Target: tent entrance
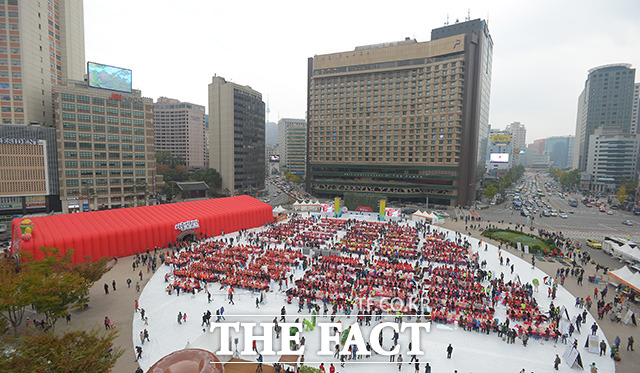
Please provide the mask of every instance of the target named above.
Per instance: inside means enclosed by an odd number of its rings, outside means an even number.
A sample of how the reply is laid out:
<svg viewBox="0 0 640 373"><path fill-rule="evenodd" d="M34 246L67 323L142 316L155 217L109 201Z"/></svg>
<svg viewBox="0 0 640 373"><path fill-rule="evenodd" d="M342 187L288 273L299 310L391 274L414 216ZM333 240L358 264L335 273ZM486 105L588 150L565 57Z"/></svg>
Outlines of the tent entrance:
<svg viewBox="0 0 640 373"><path fill-rule="evenodd" d="M179 233L176 239L176 242L194 242L198 240L199 235L195 230L191 229L190 230L186 230Z"/></svg>

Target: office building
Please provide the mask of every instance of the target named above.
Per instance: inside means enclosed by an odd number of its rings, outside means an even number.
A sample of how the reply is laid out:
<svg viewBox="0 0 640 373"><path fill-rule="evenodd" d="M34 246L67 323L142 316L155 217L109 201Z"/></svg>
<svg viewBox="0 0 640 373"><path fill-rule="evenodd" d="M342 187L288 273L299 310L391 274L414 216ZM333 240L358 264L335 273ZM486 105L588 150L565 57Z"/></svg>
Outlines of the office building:
<svg viewBox="0 0 640 373"><path fill-rule="evenodd" d="M278 141L280 152L280 164L284 171L288 171L293 174L304 175L306 168L307 127L305 119L287 119L278 120Z"/></svg>
<svg viewBox="0 0 640 373"><path fill-rule="evenodd" d="M601 128L605 134L632 134L632 111L634 92L635 69L629 64L612 64L594 68L589 71L585 86L579 97L574 148L573 167L583 171L587 169L587 157L589 153L590 136L594 134L596 129Z"/></svg>
<svg viewBox="0 0 640 373"><path fill-rule="evenodd" d="M524 125L519 122L513 122L505 127L505 131L510 133L512 137L512 148L513 148L511 160L513 165L519 165L524 163L524 154L521 154L521 150L524 150L526 147L526 129Z"/></svg>
<svg viewBox="0 0 640 373"><path fill-rule="evenodd" d="M608 133L604 128L597 128L594 134L589 138L586 174L591 175L591 181L590 190L607 193L615 193L622 180L636 180L638 168L638 159L640 152L640 140L637 134Z"/></svg>
<svg viewBox="0 0 640 373"><path fill-rule="evenodd" d="M174 156L182 157L185 161L186 166L190 169L201 169L207 166L205 155L207 152L206 135L205 107L200 105L180 101L175 99L160 97L154 105L155 151L168 151Z"/></svg>
<svg viewBox="0 0 640 373"><path fill-rule="evenodd" d="M266 122L265 125L265 146L270 147L276 146L278 143L278 124L273 122Z"/></svg>
<svg viewBox="0 0 640 373"><path fill-rule="evenodd" d="M563 169L572 167L574 136L557 136L553 137L550 137L545 140L545 153L548 154L553 166L558 167Z"/></svg>
<svg viewBox="0 0 640 373"><path fill-rule="evenodd" d="M430 203L446 205L469 205L475 198L477 172L484 170L488 132L488 121L491 74L492 41L485 21L477 19L432 30L431 42L419 42L408 38L402 41L357 47L353 50L314 56L308 60L308 112L307 190L315 195L325 197L341 196L346 192L385 194L389 198L422 200L429 198Z"/></svg>
<svg viewBox="0 0 640 373"><path fill-rule="evenodd" d="M632 128L631 133L636 133L640 134L640 83L635 83L634 88L633 102L632 111Z"/></svg>
<svg viewBox="0 0 640 373"><path fill-rule="evenodd" d="M83 0L75 0L23 1L7 0L0 3L0 11L3 15L0 22L0 105L2 109L2 124L34 124L50 126L54 124L52 100L54 86L63 84L69 79L83 80L85 70Z"/></svg>
<svg viewBox="0 0 640 373"><path fill-rule="evenodd" d="M209 103L210 149L210 167L216 169L222 177L222 188L230 193L239 194L243 193L254 194L259 190L264 188L265 174L265 104L262 100L262 95L248 86L242 86L232 82L228 82L222 77L214 76L208 87Z"/></svg>
<svg viewBox="0 0 640 373"><path fill-rule="evenodd" d="M117 93L104 89L90 88L86 82L76 81L69 81L67 85L54 87L54 95L60 188L60 196L63 212L70 212L141 205L149 203L149 199L156 195L155 174L156 167L154 146L153 99L142 97L140 90L133 90L129 93Z"/></svg>
<svg viewBox="0 0 640 373"><path fill-rule="evenodd" d="M514 154L513 143L513 136L510 132L490 129L489 140L487 151L486 172L491 176L501 177L501 173L506 173L513 165Z"/></svg>
<svg viewBox="0 0 640 373"><path fill-rule="evenodd" d="M60 211L56 134L54 128L41 126L11 125L0 124L0 215L11 215L17 213Z"/></svg>

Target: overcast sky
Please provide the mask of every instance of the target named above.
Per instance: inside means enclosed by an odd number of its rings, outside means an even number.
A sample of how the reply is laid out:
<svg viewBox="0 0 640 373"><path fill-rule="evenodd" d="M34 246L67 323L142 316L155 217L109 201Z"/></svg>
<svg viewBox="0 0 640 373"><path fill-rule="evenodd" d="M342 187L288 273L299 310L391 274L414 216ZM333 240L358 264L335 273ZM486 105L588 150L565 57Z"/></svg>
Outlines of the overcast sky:
<svg viewBox="0 0 640 373"><path fill-rule="evenodd" d="M494 43L490 119L493 128L502 128L514 121L525 123L527 130L527 142L550 136L574 134L578 99L590 68L611 63L630 63L637 68L640 64L640 0L579 1L538 0L520 1L423 1L363 1L353 0L293 1L145 0L84 0L86 60L133 69L133 87L155 100L163 96L208 106L207 87L214 74L258 90L270 107L269 120L275 122L280 118L304 118L306 107L306 74L307 58L319 54L353 50L356 46L401 40L408 36L421 41L429 41L431 29L443 26L448 14L449 22L464 21L469 11L472 19L487 19Z"/></svg>

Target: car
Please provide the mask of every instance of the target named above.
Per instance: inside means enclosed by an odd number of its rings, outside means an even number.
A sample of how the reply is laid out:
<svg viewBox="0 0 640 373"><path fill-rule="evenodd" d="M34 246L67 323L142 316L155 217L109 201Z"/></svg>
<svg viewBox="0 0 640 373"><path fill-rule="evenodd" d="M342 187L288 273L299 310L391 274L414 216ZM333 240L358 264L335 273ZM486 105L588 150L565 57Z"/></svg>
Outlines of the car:
<svg viewBox="0 0 640 373"><path fill-rule="evenodd" d="M567 219L568 217L569 216L565 213L560 213L559 216L560 218Z"/></svg>
<svg viewBox="0 0 640 373"><path fill-rule="evenodd" d="M633 226L633 221L629 220L625 220L621 222L623 223L621 224L628 226Z"/></svg>
<svg viewBox="0 0 640 373"><path fill-rule="evenodd" d="M597 249L601 249L602 248L602 244L599 242L593 239L587 239L586 241L586 245L593 248Z"/></svg>
<svg viewBox="0 0 640 373"><path fill-rule="evenodd" d="M557 211L553 210L552 210L550 211L549 212L550 216L556 216L558 215Z"/></svg>
<svg viewBox="0 0 640 373"><path fill-rule="evenodd" d="M613 215L614 213L614 212L610 210L608 211L607 212L608 215Z"/></svg>

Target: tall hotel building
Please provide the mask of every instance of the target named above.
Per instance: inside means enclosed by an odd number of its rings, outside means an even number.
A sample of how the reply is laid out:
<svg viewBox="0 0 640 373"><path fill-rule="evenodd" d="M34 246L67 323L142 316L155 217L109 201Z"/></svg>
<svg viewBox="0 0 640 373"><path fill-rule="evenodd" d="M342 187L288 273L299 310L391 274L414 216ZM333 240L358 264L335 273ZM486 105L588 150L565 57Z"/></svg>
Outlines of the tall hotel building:
<svg viewBox="0 0 640 373"><path fill-rule="evenodd" d="M154 105L155 147L155 151L168 151L174 156L181 156L186 162L186 166L191 169L201 169L207 167L205 156L207 150L206 146L205 129L206 125L205 118L205 107L203 106L184 102L174 99L160 97Z"/></svg>
<svg viewBox="0 0 640 373"><path fill-rule="evenodd" d="M247 193L254 194L259 190L264 188L265 174L265 104L262 100L262 95L248 86L242 86L232 82L228 82L222 77L214 76L208 87L209 107L209 127L210 167L216 169L222 177L222 189L235 194Z"/></svg>
<svg viewBox="0 0 640 373"><path fill-rule="evenodd" d="M493 43L485 21L476 19L432 30L431 41L424 42L408 39L403 41L358 47L354 50L314 56L308 60L308 116L307 189L315 195L325 197L339 196L347 192L358 192L383 194L390 198L420 200L429 199L429 203L448 205L468 205L475 199L476 175L483 171L487 143L492 51Z"/></svg>
<svg viewBox="0 0 640 373"><path fill-rule="evenodd" d="M63 212L92 209L115 208L147 204L149 196L155 194L155 163L153 109L153 99L142 97L140 90L133 90L129 93L116 93L108 90L89 87L87 82L70 81L64 86L56 86L54 95L60 186L60 196Z"/></svg>

